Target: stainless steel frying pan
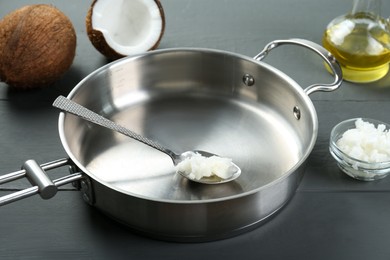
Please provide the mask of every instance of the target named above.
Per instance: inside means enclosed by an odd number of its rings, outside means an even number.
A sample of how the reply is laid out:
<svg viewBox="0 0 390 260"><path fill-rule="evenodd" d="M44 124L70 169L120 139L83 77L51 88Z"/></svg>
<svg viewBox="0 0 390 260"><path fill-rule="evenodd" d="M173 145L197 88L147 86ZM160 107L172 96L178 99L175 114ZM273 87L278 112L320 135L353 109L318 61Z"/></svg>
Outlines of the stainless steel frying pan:
<svg viewBox="0 0 390 260"><path fill-rule="evenodd" d="M301 179L307 159L313 148L317 137L318 125L316 112L308 95L316 91L331 91L340 86L342 79L340 67L331 54L317 44L300 39L274 41L267 45L261 53L254 58L223 51L204 49L169 49L150 52L118 60L95 71L79 83L68 96L72 100L178 152L194 149L204 150L230 158L243 169L241 176L233 182L212 186L193 183L176 174L170 157L143 144L69 114L59 113L59 132L62 143L70 159L65 159L39 166L35 161L26 161L22 171L0 176L0 184L26 175L33 184L32 188L0 198L0 206L37 193L44 198L51 198L57 191L57 186L80 179L84 200L113 218L136 230L157 238L180 241L205 241L229 237L251 229L262 223L286 204L294 193ZM317 84L303 89L292 79L273 67L260 61L274 48L286 44L295 44L308 48L321 56L332 71L335 79L332 84ZM44 174L47 169L70 164L75 170L71 175L52 181Z"/></svg>

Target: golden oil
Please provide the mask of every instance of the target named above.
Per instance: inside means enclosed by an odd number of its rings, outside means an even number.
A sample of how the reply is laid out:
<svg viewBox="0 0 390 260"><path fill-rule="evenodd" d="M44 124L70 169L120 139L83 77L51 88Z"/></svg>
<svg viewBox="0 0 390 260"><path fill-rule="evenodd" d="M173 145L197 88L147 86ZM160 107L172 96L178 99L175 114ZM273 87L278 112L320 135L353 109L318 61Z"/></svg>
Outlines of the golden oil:
<svg viewBox="0 0 390 260"><path fill-rule="evenodd" d="M339 62L342 68L344 79L349 81L362 83L375 81L385 76L389 72L390 52L390 36L388 22L384 19L369 13L362 12L360 13L350 14L337 18L330 23L324 33L323 38L323 46L332 53Z"/></svg>

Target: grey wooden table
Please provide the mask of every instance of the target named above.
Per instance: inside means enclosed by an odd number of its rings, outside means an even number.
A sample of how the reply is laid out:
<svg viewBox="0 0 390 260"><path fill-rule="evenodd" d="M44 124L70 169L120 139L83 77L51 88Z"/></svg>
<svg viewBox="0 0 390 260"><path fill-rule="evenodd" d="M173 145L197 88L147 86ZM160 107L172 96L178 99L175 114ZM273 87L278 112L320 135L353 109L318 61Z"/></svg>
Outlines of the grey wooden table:
<svg viewBox="0 0 390 260"><path fill-rule="evenodd" d="M233 238L213 242L181 244L154 240L139 235L103 215L83 202L80 193L70 185L64 186L52 200L42 200L38 195L0 208L0 259L355 259L390 259L390 177L374 182L358 182L341 173L328 151L329 134L332 127L341 120L356 117L369 117L390 122L390 74L378 82L361 85L344 82L339 90L329 93L315 93L310 96L316 108L319 120L319 131L317 143L308 161L308 166L301 184L290 203L271 220L254 230ZM296 37L308 39L321 44L322 31L331 19L348 11L352 6L352 1L344 0L315 1L311 0L213 0L162 0L167 20L166 32L159 48L186 47L203 47L230 51L250 56L256 55L263 46L272 40ZM86 35L84 20L90 1L33 0L29 1L13 0L0 2L0 17L23 5L40 2L54 4L70 17L76 29L78 38L77 55L70 71L52 87L30 91L14 91L4 84L0 84L0 173L4 174L19 169L25 160L32 158L41 163L67 156L61 145L57 131L58 111L51 107L52 100L59 95L67 95L72 88L87 75L108 62L91 45ZM294 47L286 46L272 53L265 61L283 71L304 87L313 83L328 82L332 80L316 56ZM24 180L0 186L0 196L29 186ZM390 16L390 2L383 1L383 14ZM64 175L64 169L50 173L53 178Z"/></svg>

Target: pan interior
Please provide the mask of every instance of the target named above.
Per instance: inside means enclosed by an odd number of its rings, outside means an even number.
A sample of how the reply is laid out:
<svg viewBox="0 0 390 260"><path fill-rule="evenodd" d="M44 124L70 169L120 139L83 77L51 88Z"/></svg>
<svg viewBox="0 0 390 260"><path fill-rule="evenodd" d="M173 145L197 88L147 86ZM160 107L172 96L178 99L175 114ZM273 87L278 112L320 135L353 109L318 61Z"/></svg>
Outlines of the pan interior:
<svg viewBox="0 0 390 260"><path fill-rule="evenodd" d="M84 82L69 95L72 99L132 130L153 140L178 153L195 149L207 151L232 159L242 170L241 176L235 181L217 185L206 185L191 182L175 173L174 166L169 156L145 145L120 134L69 115L64 116L64 129L63 144L69 155L89 176L113 189L135 196L155 200L193 202L225 198L253 191L281 178L292 170L307 152L311 145L315 120L305 98L298 95L288 80L249 60L218 54L199 56L197 51L195 59L186 53L182 59L176 51L172 61L164 61L164 66L154 67L158 60L148 63L147 72L140 70L115 78L115 87L107 88L107 84L112 84L112 71L123 73L126 67L119 64L115 70L110 68L97 73ZM248 71L263 83L251 88L242 85L242 75ZM294 105L300 106L302 114L301 120L296 120L292 112ZM215 67L221 72L216 76L212 69L204 69L212 63L219 63ZM132 68L136 62L129 60L127 64ZM196 60L196 66L191 65L191 60ZM138 83L140 78L148 81ZM149 74L140 76L140 72ZM136 87L125 87L129 84ZM143 66L145 61L141 59Z"/></svg>
<svg viewBox="0 0 390 260"><path fill-rule="evenodd" d="M237 181L225 184L212 186L192 183L175 173L174 167L170 157L143 144L121 135L100 127L91 125L90 134L84 143L84 153L87 170L100 180L120 190L151 198L173 200L186 200L211 199L234 195L249 191L265 185L279 178L289 170L297 163L301 156L299 141L287 124L283 124L284 119L277 115L268 108L259 105L253 106L226 98L216 98L196 96L185 96L181 95L168 98L151 100L123 109L112 115L111 119L168 147L179 153L189 150L198 149L212 152L221 156L232 158L242 169L242 175Z"/></svg>

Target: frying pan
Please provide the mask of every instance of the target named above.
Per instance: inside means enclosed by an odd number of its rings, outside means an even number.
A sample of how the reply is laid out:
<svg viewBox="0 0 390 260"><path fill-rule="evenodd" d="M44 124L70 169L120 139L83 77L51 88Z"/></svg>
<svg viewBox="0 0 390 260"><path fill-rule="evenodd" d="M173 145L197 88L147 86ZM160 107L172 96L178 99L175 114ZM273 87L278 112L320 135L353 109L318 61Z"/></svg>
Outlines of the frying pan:
<svg viewBox="0 0 390 260"><path fill-rule="evenodd" d="M153 51L115 61L95 71L85 78L69 93L68 98L179 153L183 151L195 149L208 151L233 160L242 170L241 176L235 181L218 185L204 185L191 182L176 173L170 157L143 144L107 129L89 123L75 116L61 112L59 118L59 133L62 144L69 157L41 165L32 160L26 161L21 170L0 177L0 184L26 176L32 182L32 187L0 198L0 206L38 193L45 199L53 197L57 191L57 187L78 180L84 200L111 217L137 231L155 238L184 242L215 240L233 236L257 227L276 213L291 199L303 175L307 159L315 144L318 130L317 114L309 96L314 91L333 91L340 86L342 79L341 69L331 54L319 45L302 39L272 41L254 58L224 51L194 48L178 48ZM286 44L293 44L305 47L321 56L335 77L332 84L315 84L304 89L284 73L261 61L275 47ZM45 171L67 165L72 169L71 174L53 181L47 176Z"/></svg>

